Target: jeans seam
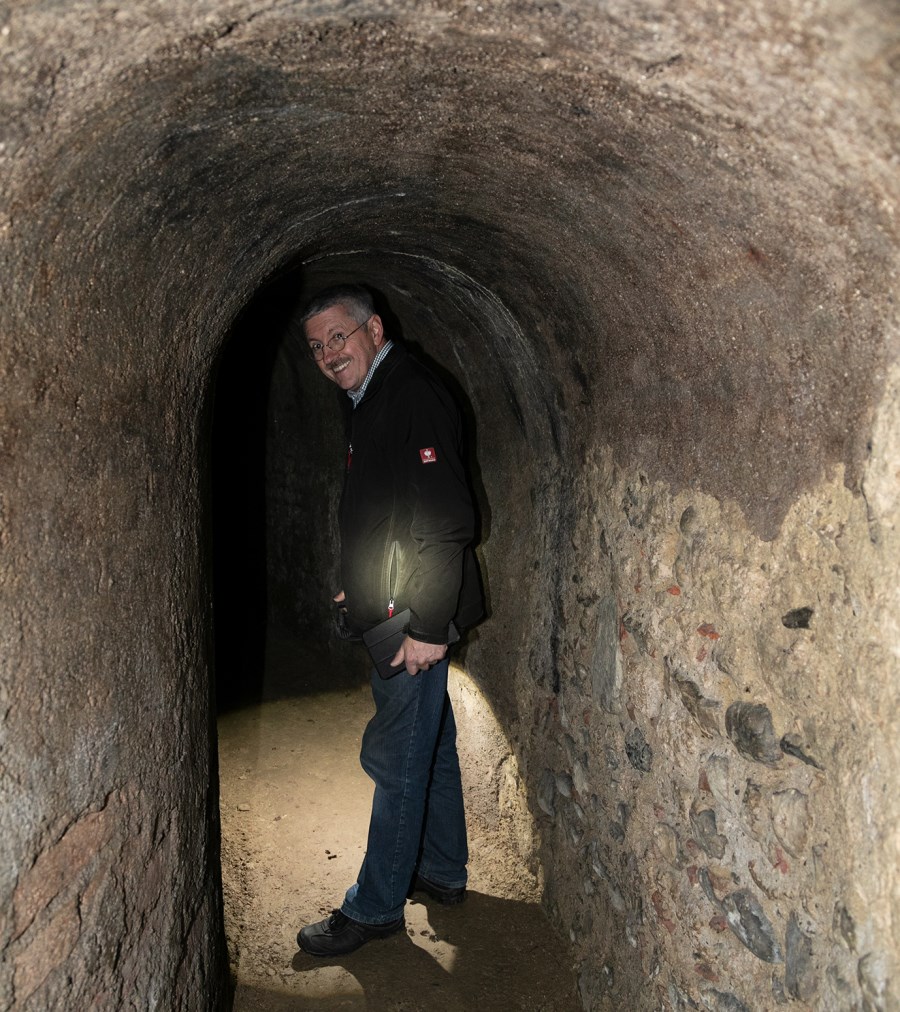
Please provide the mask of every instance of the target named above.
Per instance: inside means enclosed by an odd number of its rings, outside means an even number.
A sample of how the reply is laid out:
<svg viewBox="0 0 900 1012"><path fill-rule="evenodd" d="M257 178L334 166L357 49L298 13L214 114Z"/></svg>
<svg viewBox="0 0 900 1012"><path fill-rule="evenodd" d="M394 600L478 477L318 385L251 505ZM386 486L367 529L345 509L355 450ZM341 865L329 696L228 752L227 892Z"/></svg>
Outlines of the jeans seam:
<svg viewBox="0 0 900 1012"><path fill-rule="evenodd" d="M395 899L396 880L399 858L402 850L403 830L405 824L410 787L409 773L414 745L420 735L419 718L422 696L422 692L417 682L416 691L416 703L412 723L412 729L403 771L403 787L398 824L398 830L394 845L394 852L392 864L390 890L391 900Z"/></svg>

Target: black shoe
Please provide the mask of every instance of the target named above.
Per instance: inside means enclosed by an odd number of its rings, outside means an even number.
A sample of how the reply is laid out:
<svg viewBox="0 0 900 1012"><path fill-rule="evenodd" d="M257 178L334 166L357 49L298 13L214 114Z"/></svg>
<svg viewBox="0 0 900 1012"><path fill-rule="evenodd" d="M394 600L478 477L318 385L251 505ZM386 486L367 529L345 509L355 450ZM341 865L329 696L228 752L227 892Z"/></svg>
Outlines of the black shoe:
<svg viewBox="0 0 900 1012"><path fill-rule="evenodd" d="M339 910L333 910L332 914L326 919L303 928L297 935L297 943L304 952L317 956L337 956L346 954L354 951L372 939L383 938L402 930L406 924L403 917L385 924L373 925L356 921L346 916Z"/></svg>
<svg viewBox="0 0 900 1012"><path fill-rule="evenodd" d="M422 891L445 906L459 905L467 899L466 887L453 887L443 886L429 880L417 872L409 896Z"/></svg>

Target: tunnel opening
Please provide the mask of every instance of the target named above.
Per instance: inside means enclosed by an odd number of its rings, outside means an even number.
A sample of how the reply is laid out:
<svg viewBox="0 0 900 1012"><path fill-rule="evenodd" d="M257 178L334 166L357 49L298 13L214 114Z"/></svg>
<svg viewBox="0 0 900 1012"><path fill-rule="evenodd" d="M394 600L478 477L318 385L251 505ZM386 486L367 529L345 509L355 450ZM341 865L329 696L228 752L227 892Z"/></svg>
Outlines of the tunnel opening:
<svg viewBox="0 0 900 1012"><path fill-rule="evenodd" d="M316 383L290 326L304 291L301 272L286 270L263 286L239 314L222 348L215 374L215 401L211 437L213 576L217 705L220 712L240 705L358 680L345 655L335 654L329 634L331 626L328 590L335 582L337 553L335 517L342 435L333 417L333 399ZM294 671L320 672L321 685L291 678L290 656L298 660Z"/></svg>
<svg viewBox="0 0 900 1012"><path fill-rule="evenodd" d="M380 972L347 973L323 987L299 953L288 959L300 920L326 914L355 876L362 847L371 786L356 766L358 738L371 706L365 652L334 637L330 601L337 579L336 507L343 478L344 439L334 390L307 358L293 319L308 296L335 279L390 282L392 299L372 290L389 334L437 371L451 388L466 417L467 463L479 509L477 547L489 590L492 525L489 491L509 475L483 475L477 449L478 415L469 394L473 388L497 401L522 442L529 424L514 388L523 375L483 378L480 359L507 354L523 338L511 312L467 275L430 258L382 251L376 257L338 254L285 268L261 289L239 316L224 345L217 368L211 442L215 674L218 712L225 923L239 1010L292 995L338 1008L361 989L369 1003L409 989L410 1000L420 1000L423 972L450 1008L486 1001L533 1002L541 995L556 1008L576 1007L574 979L564 970L559 941L550 942L539 906L543 877L535 828L515 749L486 692L487 678L465 642L454 652L450 691L460 721L459 742L472 855L467 927L413 904L407 918L416 948L383 955ZM493 990L484 984L489 967L477 953L490 951L490 968L514 963L527 936L533 958ZM454 934L450 949L439 938L437 924ZM415 975L406 973L410 957L420 966ZM311 784L303 775L309 766L318 771Z"/></svg>
<svg viewBox="0 0 900 1012"><path fill-rule="evenodd" d="M402 310L434 332L480 416L479 453L488 501L492 618L470 645L467 662L511 742L539 835L545 909L571 938L585 1007L742 1010L761 1000L804 1008L889 1008L896 1002L898 877L898 488L896 16L879 0L742 4L740 11L654 4L627 11L587 4L367 4L191 5L33 3L1 12L6 124L1 166L11 199L0 215L0 247L12 284L0 308L3 399L0 587L13 603L2 616L4 730L2 832L12 855L4 865L0 1004L121 1007L134 992L177 1008L199 993L216 1005L222 981L209 706L204 501L208 446L204 395L219 347L236 314L301 245L304 271L368 274L392 301L439 307L453 326ZM467 338L462 365L454 357L451 329Z"/></svg>
<svg viewBox="0 0 900 1012"><path fill-rule="evenodd" d="M546 523L555 512L556 538L564 537L564 511L551 499L562 483L565 432L554 412L554 394L514 314L497 296L459 268L430 256L387 247L311 256L296 254L264 284L238 315L221 349L215 371L210 464L212 475L212 539L218 562L213 567L213 591L216 601L217 691L221 706L235 700L263 671L267 640L276 652L287 643L317 643L318 659L339 678L347 674L346 665L323 633L332 627L329 588L338 589L336 513L344 439L335 404L335 395L310 365L293 321L308 294L346 277L365 279L390 332L441 377L452 391L464 417L466 463L477 507L475 544L482 557L486 597L491 612L490 566L492 523L491 489L506 489L504 509L522 509L527 498L529 518L504 543L498 562L528 540L527 529ZM491 450L491 476L486 481L479 445L481 428L490 429L501 450ZM529 587L543 578L535 559ZM545 619L536 611L536 628Z"/></svg>

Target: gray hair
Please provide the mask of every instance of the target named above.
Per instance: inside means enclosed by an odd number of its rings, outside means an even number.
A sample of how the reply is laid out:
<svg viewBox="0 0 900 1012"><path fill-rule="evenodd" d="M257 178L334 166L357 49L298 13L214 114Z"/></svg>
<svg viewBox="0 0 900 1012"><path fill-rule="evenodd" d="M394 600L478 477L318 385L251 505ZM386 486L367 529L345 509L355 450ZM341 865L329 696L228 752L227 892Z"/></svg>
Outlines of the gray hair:
<svg viewBox="0 0 900 1012"><path fill-rule="evenodd" d="M305 332L305 325L308 320L322 312L335 306L342 306L353 318L354 322L361 324L376 312L372 296L366 288L357 284L341 284L328 287L317 294L307 303L298 321L301 333Z"/></svg>

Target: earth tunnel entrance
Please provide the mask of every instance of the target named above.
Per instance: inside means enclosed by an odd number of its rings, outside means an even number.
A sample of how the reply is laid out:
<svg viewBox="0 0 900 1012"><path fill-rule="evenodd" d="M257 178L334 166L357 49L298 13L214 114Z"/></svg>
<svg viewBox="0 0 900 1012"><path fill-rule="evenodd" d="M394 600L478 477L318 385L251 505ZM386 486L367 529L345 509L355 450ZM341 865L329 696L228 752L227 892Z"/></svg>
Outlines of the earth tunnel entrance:
<svg viewBox="0 0 900 1012"><path fill-rule="evenodd" d="M358 766L359 737L372 708L363 652L330 637L330 592L337 584L335 519L344 448L335 393L306 359L289 319L318 278L313 279L287 274L260 291L233 327L217 371L212 439L215 630L223 885L226 925L238 1010L287 1007L301 995L321 1009L348 1007L347 1001L387 1002L405 991L412 1002L422 1001L423 988L438 995L441 1008L501 1007L577 1009L575 980L564 967L565 953L541 910L542 874L536 858L536 834L516 756L500 720L479 687L478 662L468 671L465 651L453 663L450 688L461 729L459 746L467 795L471 858L470 898L464 912L435 911L415 902L407 907L408 936L371 958L365 950L344 967L323 975L315 961L298 953L293 939L300 925L327 914L356 876L365 841L372 786ZM437 368L449 372L433 353L445 336L440 329L422 332L420 319L407 312L395 316L392 303L379 294L379 310L393 336L402 337ZM481 542L490 536L490 511L473 439L471 443L473 479L482 508ZM473 430L477 420L465 390L449 373ZM432 321L454 313L439 301L420 310ZM344 262L322 270L329 282ZM411 300L409 277L397 283ZM458 348L450 366L467 356Z"/></svg>
<svg viewBox="0 0 900 1012"><path fill-rule="evenodd" d="M235 310L301 240L306 272L365 273L436 346L470 393L489 451L483 476L493 512L486 546L495 617L466 659L512 741L540 823L549 909L573 940L585 1004L600 1008L707 1007L732 1010L792 1000L798 1008L890 1008L897 1003L898 769L900 374L897 363L896 15L883 0L754 0L735 9L698 4L242 2L94 4L24 0L3 8L4 103L2 253L11 280L2 315L3 424L0 582L12 605L4 610L3 789L5 927L0 1000L49 1007L122 1006L127 989L172 1008L217 991L220 962L210 799L204 498L208 365ZM782 621L811 609L809 625Z"/></svg>

